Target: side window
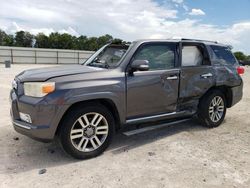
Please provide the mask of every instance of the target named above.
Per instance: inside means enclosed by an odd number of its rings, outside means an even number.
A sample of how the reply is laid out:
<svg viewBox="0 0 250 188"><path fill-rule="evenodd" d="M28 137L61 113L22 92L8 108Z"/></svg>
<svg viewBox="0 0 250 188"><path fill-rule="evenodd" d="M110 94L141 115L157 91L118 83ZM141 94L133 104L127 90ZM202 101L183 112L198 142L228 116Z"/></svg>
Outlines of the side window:
<svg viewBox="0 0 250 188"><path fill-rule="evenodd" d="M203 60L203 56L200 50L197 46L183 46L182 51L182 66L193 66L202 65Z"/></svg>
<svg viewBox="0 0 250 188"><path fill-rule="evenodd" d="M176 44L174 43L167 43L169 44L163 43L165 44L147 44L142 47L139 49L134 57L134 60L147 60L149 63L149 69L152 70L162 70L167 69L174 68L175 60L175 54Z"/></svg>
<svg viewBox="0 0 250 188"><path fill-rule="evenodd" d="M214 53L215 53L216 59L218 59L220 62L229 64L233 65L237 63L237 62L231 51L228 47L219 46L211 45L211 47Z"/></svg>

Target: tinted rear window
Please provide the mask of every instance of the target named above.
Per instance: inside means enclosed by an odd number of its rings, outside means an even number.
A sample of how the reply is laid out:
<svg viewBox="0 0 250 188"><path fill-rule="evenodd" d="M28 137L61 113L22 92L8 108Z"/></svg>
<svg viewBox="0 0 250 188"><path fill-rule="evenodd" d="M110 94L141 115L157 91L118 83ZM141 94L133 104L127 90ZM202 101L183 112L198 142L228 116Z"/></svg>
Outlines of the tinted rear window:
<svg viewBox="0 0 250 188"><path fill-rule="evenodd" d="M237 62L231 51L229 47L218 46L214 46L212 45L211 47L216 56L216 60L217 58L221 63L225 63L233 65L238 63Z"/></svg>

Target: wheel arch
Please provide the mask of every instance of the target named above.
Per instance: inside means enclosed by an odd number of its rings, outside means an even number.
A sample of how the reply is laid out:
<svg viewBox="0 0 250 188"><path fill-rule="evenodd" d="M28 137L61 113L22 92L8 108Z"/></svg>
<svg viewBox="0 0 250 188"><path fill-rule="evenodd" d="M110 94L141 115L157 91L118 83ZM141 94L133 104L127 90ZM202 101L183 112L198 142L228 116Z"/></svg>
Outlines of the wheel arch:
<svg viewBox="0 0 250 188"><path fill-rule="evenodd" d="M201 98L201 99L208 94L214 90L218 90L222 92L224 94L226 101L226 107L229 108L232 106L232 92L231 87L223 85L221 86L214 86L212 87L208 90L207 91Z"/></svg>
<svg viewBox="0 0 250 188"><path fill-rule="evenodd" d="M58 135L60 131L60 129L62 122L66 116L71 110L75 108L79 108L87 105L100 104L106 107L112 114L114 118L115 122L115 129L118 130L119 130L121 126L121 122L120 115L118 111L118 109L116 105L111 99L105 98L101 98L97 99L93 99L81 101L76 102L70 105L69 107L64 113L61 119L58 124L55 134L56 135Z"/></svg>

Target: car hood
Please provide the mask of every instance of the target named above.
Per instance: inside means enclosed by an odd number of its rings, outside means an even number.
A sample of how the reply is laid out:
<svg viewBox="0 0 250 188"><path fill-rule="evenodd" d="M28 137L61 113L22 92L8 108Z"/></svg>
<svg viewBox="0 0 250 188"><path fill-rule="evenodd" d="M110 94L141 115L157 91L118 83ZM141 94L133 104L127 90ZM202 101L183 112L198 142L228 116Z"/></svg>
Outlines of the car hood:
<svg viewBox="0 0 250 188"><path fill-rule="evenodd" d="M26 70L17 75L16 78L22 82L33 81L45 81L52 78L64 76L71 75L86 73L101 71L105 71L106 69L95 67L86 66L82 65L70 65L72 66L66 65L68 66L59 66L43 68L32 69Z"/></svg>

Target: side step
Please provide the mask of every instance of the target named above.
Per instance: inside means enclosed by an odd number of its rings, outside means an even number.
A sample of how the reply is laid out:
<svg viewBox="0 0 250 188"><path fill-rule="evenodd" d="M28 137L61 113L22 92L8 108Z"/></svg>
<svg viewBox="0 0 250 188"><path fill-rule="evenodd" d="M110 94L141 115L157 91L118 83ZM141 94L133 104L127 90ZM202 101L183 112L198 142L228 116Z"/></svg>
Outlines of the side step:
<svg viewBox="0 0 250 188"><path fill-rule="evenodd" d="M186 115L191 115L192 113L193 112L185 111L177 111L179 112L174 112L161 114L149 116L137 118L132 119L128 119L126 122L126 124L131 124L146 123L150 121L154 121L153 122L166 119L171 119L179 117L188 116Z"/></svg>
<svg viewBox="0 0 250 188"><path fill-rule="evenodd" d="M187 119L178 120L170 122L160 124L156 125L154 125L150 126L137 129L129 131L123 132L124 135L129 136L130 136L146 132L161 128L176 124L185 122L191 120L191 118L187 118Z"/></svg>

